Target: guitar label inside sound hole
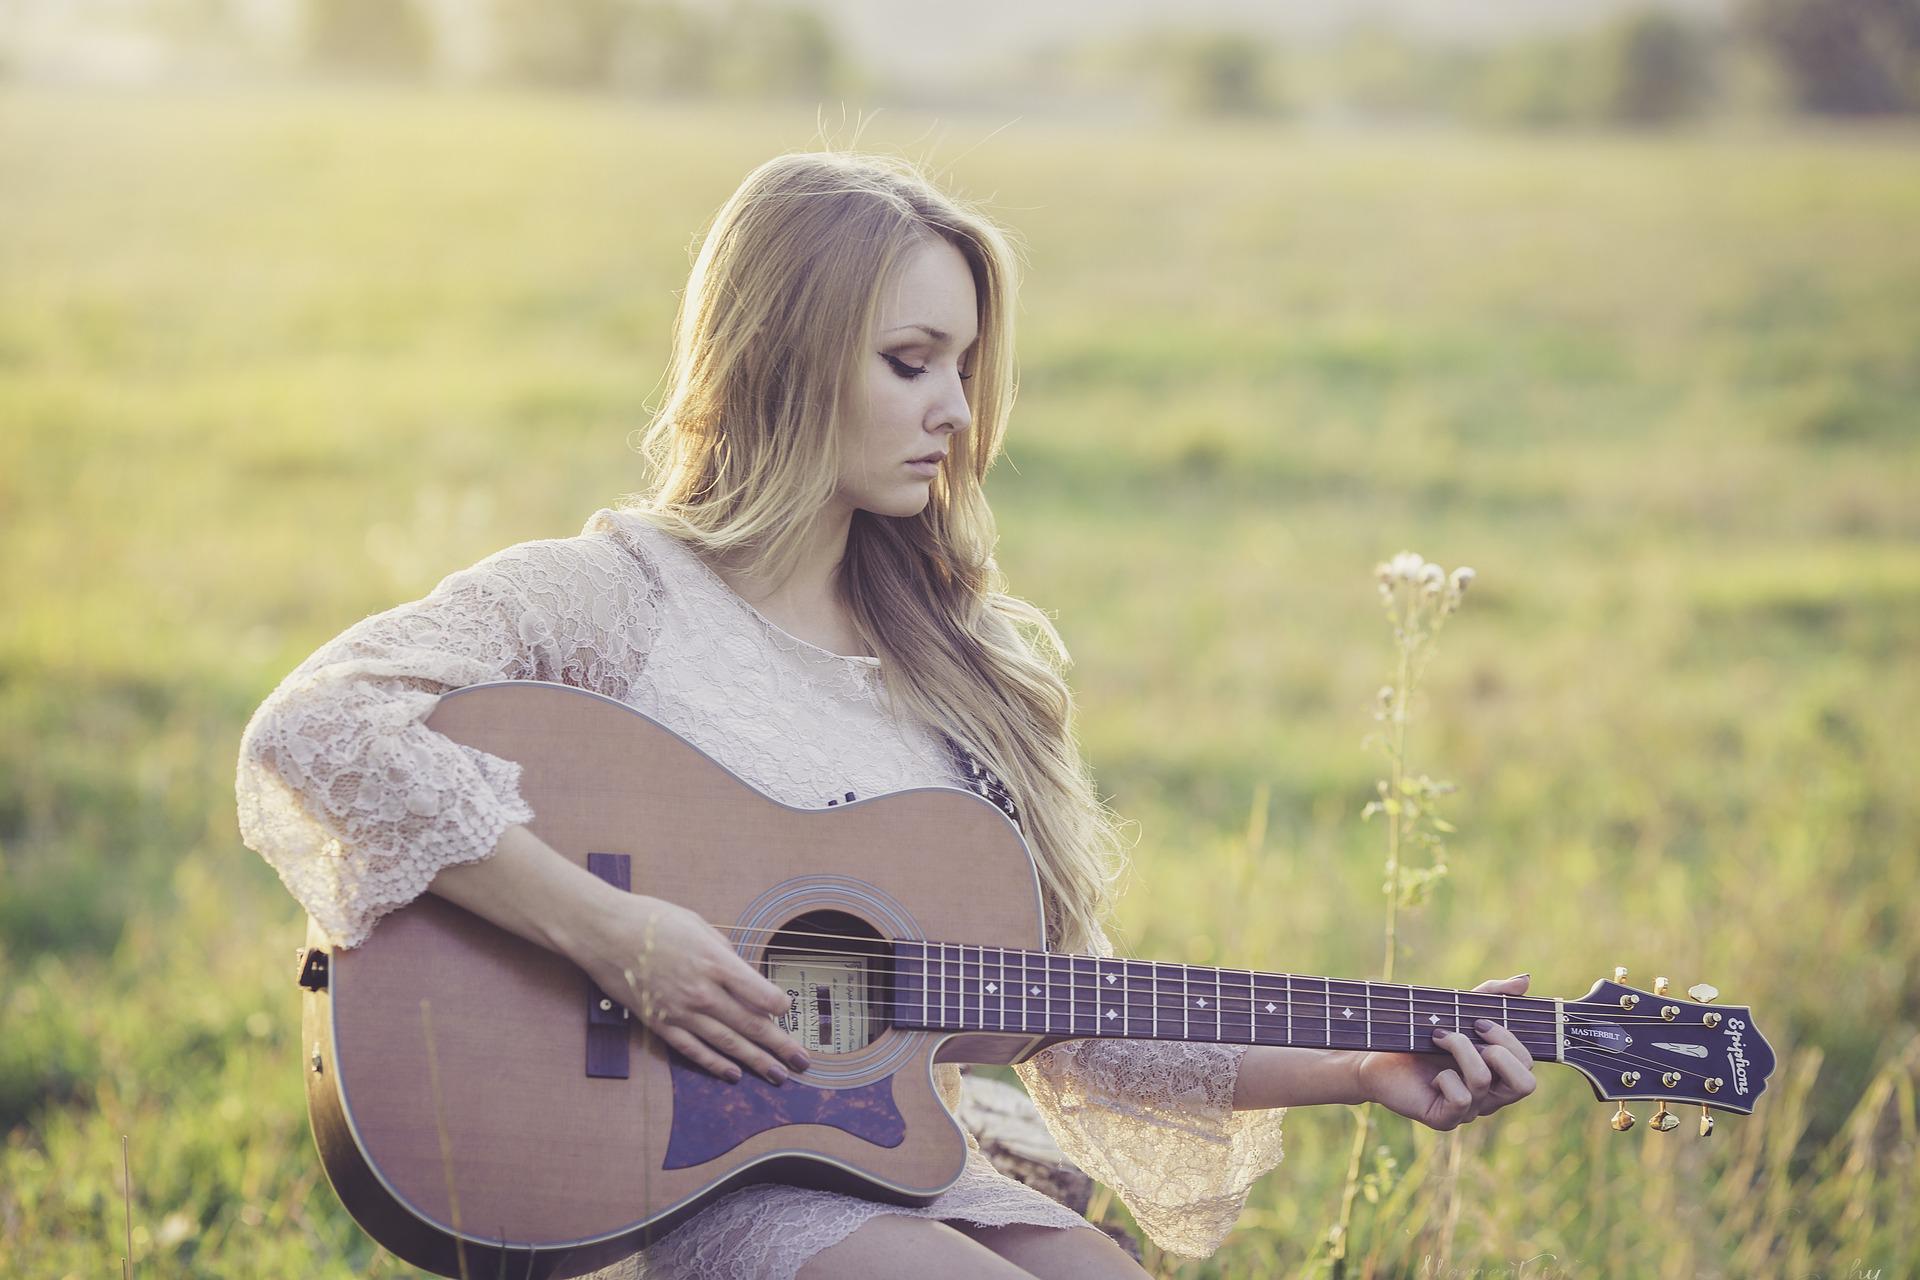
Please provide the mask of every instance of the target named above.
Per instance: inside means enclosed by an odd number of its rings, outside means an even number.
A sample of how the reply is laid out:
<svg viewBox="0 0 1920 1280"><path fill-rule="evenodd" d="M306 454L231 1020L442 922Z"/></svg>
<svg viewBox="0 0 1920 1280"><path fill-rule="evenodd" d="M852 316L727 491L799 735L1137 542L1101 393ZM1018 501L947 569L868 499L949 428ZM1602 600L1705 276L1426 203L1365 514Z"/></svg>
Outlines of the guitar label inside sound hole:
<svg viewBox="0 0 1920 1280"><path fill-rule="evenodd" d="M810 1053L839 1054L853 1053L869 1045L886 1027L885 1004L891 973L889 949L873 928L857 918L839 911L816 911L790 921L770 942L764 964L765 975L787 994L789 1008L777 1020L782 1029L795 1036Z"/></svg>

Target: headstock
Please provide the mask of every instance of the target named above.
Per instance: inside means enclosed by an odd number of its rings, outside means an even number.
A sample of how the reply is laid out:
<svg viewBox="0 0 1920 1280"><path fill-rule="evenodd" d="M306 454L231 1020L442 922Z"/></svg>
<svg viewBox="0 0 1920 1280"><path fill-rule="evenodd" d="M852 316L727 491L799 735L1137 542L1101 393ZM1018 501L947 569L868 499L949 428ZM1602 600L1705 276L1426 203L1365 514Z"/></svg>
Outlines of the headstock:
<svg viewBox="0 0 1920 1280"><path fill-rule="evenodd" d="M1636 1120L1625 1104L1628 1099L1653 1098L1660 1104L1649 1122L1654 1131L1669 1132L1679 1123L1666 1106L1672 1100L1701 1103L1700 1136L1712 1132L1712 1107L1749 1115L1776 1063L1773 1049L1753 1025L1750 1010L1743 1006L1707 1006L1719 993L1704 983L1690 988L1687 1001L1669 995L1667 978L1656 977L1651 993L1625 986L1626 968L1616 967L1611 981L1600 979L1584 997L1561 1002L1564 1020L1561 1030L1561 1060L1587 1077L1598 1098L1620 1104L1611 1122L1614 1130L1625 1132Z"/></svg>

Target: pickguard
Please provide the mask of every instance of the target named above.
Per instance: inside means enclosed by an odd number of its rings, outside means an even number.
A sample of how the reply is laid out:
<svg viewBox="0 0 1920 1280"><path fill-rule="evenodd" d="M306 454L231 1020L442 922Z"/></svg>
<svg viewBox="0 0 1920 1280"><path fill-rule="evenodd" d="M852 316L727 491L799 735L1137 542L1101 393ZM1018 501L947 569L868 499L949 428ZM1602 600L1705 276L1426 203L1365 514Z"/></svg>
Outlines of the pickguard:
<svg viewBox="0 0 1920 1280"><path fill-rule="evenodd" d="M663 1169L676 1169L699 1165L720 1156L754 1135L785 1125L812 1124L828 1126L880 1147L897 1147L906 1137L905 1123L892 1095L892 1077L850 1088L824 1089L791 1080L777 1087L748 1071L738 1083L722 1080L670 1050L668 1056L673 1092L673 1118Z"/></svg>

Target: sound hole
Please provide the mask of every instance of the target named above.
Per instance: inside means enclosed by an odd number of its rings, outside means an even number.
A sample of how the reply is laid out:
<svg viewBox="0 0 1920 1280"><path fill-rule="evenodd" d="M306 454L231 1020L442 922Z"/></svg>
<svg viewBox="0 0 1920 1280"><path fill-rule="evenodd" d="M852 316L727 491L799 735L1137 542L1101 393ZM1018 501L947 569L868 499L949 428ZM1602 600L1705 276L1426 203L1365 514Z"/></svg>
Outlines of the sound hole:
<svg viewBox="0 0 1920 1280"><path fill-rule="evenodd" d="M773 936L763 961L764 971L788 995L789 1009L778 1020L783 1029L796 1036L810 1053L845 1054L863 1049L886 1029L886 1004L891 986L890 950L877 931L863 920L842 911L818 910L793 918Z"/></svg>

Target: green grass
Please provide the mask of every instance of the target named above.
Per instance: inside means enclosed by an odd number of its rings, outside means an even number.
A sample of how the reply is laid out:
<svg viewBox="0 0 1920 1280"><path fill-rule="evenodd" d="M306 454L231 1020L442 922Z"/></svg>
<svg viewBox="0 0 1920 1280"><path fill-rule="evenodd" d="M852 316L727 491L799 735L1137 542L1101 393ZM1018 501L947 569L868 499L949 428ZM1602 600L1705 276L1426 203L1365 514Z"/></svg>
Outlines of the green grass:
<svg viewBox="0 0 1920 1280"><path fill-rule="evenodd" d="M1124 931L1141 954L1355 976L1378 971L1383 830L1357 820L1383 764L1359 746L1391 657L1371 568L1404 547L1479 571L1417 707L1410 766L1455 781L1450 881L1402 927L1400 975L1453 986L1530 969L1537 994L1578 995L1616 962L1753 1005L1782 1062L1755 1118L1723 1117L1716 1136L1615 1134L1577 1075L1544 1065L1537 1097L1450 1140L1391 1118L1379 1132L1403 1178L1357 1216L1354 1255L1380 1276L1532 1263L1584 1275L1906 1274L1914 1269L1920 823L1909 746L1920 701L1920 173L1911 131L1541 141L1465 134L1326 138L1251 128L1094 130L1039 121L939 121L953 140L931 145L922 121L885 115L859 141L943 162L1029 244L1019 413L994 493L1014 588L1054 613L1075 655L1083 740L1117 809L1140 823ZM306 1132L291 959L303 921L267 866L237 842L230 788L239 728L271 686L326 637L513 540L575 532L587 513L641 483L626 440L655 398L693 234L753 164L815 138L814 117L514 96L289 93L72 96L12 91L0 111L0 949L0 1272L33 1277L108 1273L121 1249L118 1138L130 1135L142 1276L408 1275L357 1231L326 1187ZM1288 1154L1212 1261L1148 1260L1169 1277L1314 1273L1344 1174L1351 1115L1322 1107L1290 1116Z"/></svg>

